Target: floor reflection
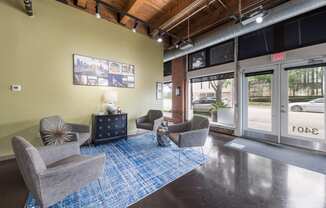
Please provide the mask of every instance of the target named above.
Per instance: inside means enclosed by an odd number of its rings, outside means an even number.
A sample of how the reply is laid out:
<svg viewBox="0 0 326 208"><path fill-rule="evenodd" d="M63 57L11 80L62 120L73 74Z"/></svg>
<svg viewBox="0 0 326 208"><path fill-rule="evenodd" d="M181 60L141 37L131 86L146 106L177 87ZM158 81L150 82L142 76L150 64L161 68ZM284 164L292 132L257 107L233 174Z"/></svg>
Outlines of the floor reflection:
<svg viewBox="0 0 326 208"><path fill-rule="evenodd" d="M321 208L325 207L325 176L321 174L316 173L296 167L292 166L288 166L287 181L287 189L288 195L287 199L288 203L288 207L294 208L298 208L302 207L303 208L307 207L312 208Z"/></svg>
<svg viewBox="0 0 326 208"><path fill-rule="evenodd" d="M247 158L248 174L248 181L249 187L248 191L250 195L254 196L258 196L263 198L266 199L270 197L272 190L272 184L273 180L272 171L272 161L270 160L266 160L263 158L259 156L257 156L253 154L248 154Z"/></svg>
<svg viewBox="0 0 326 208"><path fill-rule="evenodd" d="M205 147L211 151L209 155L211 159L210 163L215 164L215 167L205 167L202 171L207 173L207 169L215 169L208 172L215 172L214 177L216 177L216 184L219 188L223 188L227 192L231 192L244 198L249 199L255 203L259 203L260 207L295 208L326 208L326 201L325 196L326 184L325 175L293 166L289 165L253 154L234 150L224 147L225 141L218 140L213 136ZM242 207L252 207L252 205L242 205Z"/></svg>
<svg viewBox="0 0 326 208"><path fill-rule="evenodd" d="M252 154L224 147L225 143L235 138L219 134L212 134L205 146L205 154L209 156L209 161L204 165L168 185L159 191L146 198L132 207L152 207L159 208L163 207L206 208L214 207L233 208L326 208L325 192L326 184L325 175L293 166Z"/></svg>

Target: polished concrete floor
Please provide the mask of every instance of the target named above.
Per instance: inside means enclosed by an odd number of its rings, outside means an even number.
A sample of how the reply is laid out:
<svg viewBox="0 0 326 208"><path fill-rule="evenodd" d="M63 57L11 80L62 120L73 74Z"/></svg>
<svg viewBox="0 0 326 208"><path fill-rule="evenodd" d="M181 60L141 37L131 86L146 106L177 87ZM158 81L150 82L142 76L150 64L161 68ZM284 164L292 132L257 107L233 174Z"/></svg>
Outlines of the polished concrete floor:
<svg viewBox="0 0 326 208"><path fill-rule="evenodd" d="M206 144L205 152L209 157L208 163L196 169L135 204L130 207L159 208L177 207L180 208L207 208L211 207L230 208L322 208L326 208L326 176L321 174L251 154L223 147L225 143L233 139L233 137L212 133ZM0 207L14 208L22 207L27 191L15 165L15 161L0 162Z"/></svg>

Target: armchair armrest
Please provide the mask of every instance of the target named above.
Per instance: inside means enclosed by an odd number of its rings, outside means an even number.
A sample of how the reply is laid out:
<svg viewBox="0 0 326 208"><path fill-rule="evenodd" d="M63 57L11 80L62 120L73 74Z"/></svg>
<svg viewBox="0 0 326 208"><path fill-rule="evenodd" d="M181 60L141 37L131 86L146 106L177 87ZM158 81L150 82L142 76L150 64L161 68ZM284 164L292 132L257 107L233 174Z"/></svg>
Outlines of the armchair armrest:
<svg viewBox="0 0 326 208"><path fill-rule="evenodd" d="M89 133L90 131L90 127L88 125L78 124L70 123L66 123L65 125L69 130L73 132L84 133Z"/></svg>
<svg viewBox="0 0 326 208"><path fill-rule="evenodd" d="M176 133L188 131L191 127L191 122L184 122L186 123L176 124L168 126L168 131L171 133Z"/></svg>
<svg viewBox="0 0 326 208"><path fill-rule="evenodd" d="M179 136L179 147L189 147L204 146L205 143L208 136L209 131L208 127L207 129L201 129L184 132L180 133Z"/></svg>
<svg viewBox="0 0 326 208"><path fill-rule="evenodd" d="M105 154L102 154L94 156L89 156L88 158L77 162L73 162L66 164L65 164L51 168L49 168L40 174L41 178L50 177L54 177L57 175L72 171L73 170L84 170L81 168L85 166L89 169L92 164L99 164L103 166L105 161ZM76 174L78 173L77 171Z"/></svg>
<svg viewBox="0 0 326 208"><path fill-rule="evenodd" d="M105 158L105 154L101 154L93 157L88 157L80 161L73 162L61 165L51 168L49 168L41 173L40 172L39 178L41 186L41 191L49 196L60 195L64 192L69 193L80 190L80 188L97 179L103 174L104 168Z"/></svg>
<svg viewBox="0 0 326 208"><path fill-rule="evenodd" d="M143 116L136 119L136 124L143 123L148 120L148 116L146 115L147 116Z"/></svg>
<svg viewBox="0 0 326 208"><path fill-rule="evenodd" d="M52 145L40 147L38 149L39 152L46 165L50 164L59 160L63 159L72 155L79 155L80 153L80 148L78 142L70 142L65 144L59 145Z"/></svg>

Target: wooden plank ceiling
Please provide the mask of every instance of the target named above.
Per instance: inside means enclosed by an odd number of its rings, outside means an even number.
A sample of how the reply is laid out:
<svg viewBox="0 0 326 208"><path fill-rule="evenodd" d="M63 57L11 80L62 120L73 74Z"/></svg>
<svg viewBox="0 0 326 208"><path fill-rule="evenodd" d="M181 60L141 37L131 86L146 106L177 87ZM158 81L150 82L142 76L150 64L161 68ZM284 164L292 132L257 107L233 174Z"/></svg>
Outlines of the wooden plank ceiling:
<svg viewBox="0 0 326 208"><path fill-rule="evenodd" d="M99 9L102 18L115 23L120 24L130 29L134 27L136 20L124 14L127 13L138 18L147 24L143 24L138 21L137 26L137 31L155 38L159 34L164 34L164 45L165 49L173 47L175 43L188 38L188 33L190 38L194 37L227 23L235 23L239 21L241 16L243 18L255 12L272 8L289 0L99 0L111 6L115 9L109 9L104 4L100 4ZM92 14L96 14L96 0L56 0Z"/></svg>

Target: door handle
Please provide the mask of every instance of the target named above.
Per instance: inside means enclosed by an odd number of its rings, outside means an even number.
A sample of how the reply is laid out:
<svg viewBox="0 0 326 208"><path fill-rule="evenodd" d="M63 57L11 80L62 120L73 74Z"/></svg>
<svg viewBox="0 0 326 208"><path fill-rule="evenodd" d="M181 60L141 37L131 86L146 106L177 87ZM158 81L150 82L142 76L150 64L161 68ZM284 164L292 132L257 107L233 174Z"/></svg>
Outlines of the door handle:
<svg viewBox="0 0 326 208"><path fill-rule="evenodd" d="M283 109L281 109L281 113L286 113L287 111Z"/></svg>

